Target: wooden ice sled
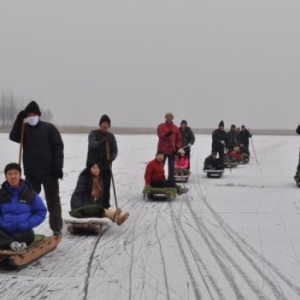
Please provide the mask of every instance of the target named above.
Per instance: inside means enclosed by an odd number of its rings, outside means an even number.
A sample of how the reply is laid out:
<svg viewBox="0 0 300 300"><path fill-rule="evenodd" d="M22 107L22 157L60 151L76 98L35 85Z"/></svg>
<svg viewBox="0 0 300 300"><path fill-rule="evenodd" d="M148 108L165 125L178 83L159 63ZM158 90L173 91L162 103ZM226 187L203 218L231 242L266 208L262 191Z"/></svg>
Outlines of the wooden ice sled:
<svg viewBox="0 0 300 300"><path fill-rule="evenodd" d="M0 250L0 258L7 258L10 264L18 268L22 268L36 260L40 258L49 252L55 249L61 239L61 235L57 236L45 236L40 234L36 234L34 242L25 250L20 252L17 252L9 250Z"/></svg>
<svg viewBox="0 0 300 300"><path fill-rule="evenodd" d="M222 177L224 170L218 170L211 169L207 170L204 170L205 173L206 171L207 177L212 178L218 178Z"/></svg>
<svg viewBox="0 0 300 300"><path fill-rule="evenodd" d="M143 198L145 199L146 195L149 200L172 200L176 198L177 194L177 189L173 187L163 188L144 187L143 192Z"/></svg>
<svg viewBox="0 0 300 300"><path fill-rule="evenodd" d="M69 225L68 226L67 228L70 233L75 234L77 230L77 229L89 232L94 232L98 234L102 234L100 233L112 222L109 218L103 217L105 218L75 218L71 216L68 216L68 217L64 219L64 222Z"/></svg>

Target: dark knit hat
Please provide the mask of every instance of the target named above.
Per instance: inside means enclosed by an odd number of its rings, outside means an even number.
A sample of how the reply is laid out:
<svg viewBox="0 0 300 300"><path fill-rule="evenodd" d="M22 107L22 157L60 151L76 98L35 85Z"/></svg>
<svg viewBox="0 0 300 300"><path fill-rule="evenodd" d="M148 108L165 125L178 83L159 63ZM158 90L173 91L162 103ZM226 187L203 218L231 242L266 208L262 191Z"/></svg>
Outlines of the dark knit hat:
<svg viewBox="0 0 300 300"><path fill-rule="evenodd" d="M164 155L164 152L160 150L157 150L156 155L156 156L162 154Z"/></svg>
<svg viewBox="0 0 300 300"><path fill-rule="evenodd" d="M224 127L224 121L222 120L219 124L219 128L220 126Z"/></svg>
<svg viewBox="0 0 300 300"><path fill-rule="evenodd" d="M105 114L103 115L102 115L99 122L99 126L104 122L110 123L109 124L110 127L111 125L111 121L109 117L107 117L109 116Z"/></svg>
<svg viewBox="0 0 300 300"><path fill-rule="evenodd" d="M17 163L10 163L6 165L4 170L5 176L9 170L16 170L20 172L21 174L22 172L20 165Z"/></svg>
<svg viewBox="0 0 300 300"><path fill-rule="evenodd" d="M31 113L35 113L40 116L41 116L41 112L39 106L35 101L31 101L26 107L25 110L27 114Z"/></svg>
<svg viewBox="0 0 300 300"><path fill-rule="evenodd" d="M187 121L186 120L182 120L180 124L180 125L184 124L187 125Z"/></svg>

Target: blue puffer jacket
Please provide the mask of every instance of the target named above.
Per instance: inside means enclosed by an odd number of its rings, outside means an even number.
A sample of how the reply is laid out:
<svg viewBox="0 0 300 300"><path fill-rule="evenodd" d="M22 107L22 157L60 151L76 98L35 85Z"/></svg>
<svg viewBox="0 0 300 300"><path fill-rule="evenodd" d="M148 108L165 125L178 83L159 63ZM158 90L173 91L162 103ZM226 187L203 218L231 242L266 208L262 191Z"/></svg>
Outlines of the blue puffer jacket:
<svg viewBox="0 0 300 300"><path fill-rule="evenodd" d="M6 180L0 189L0 226L5 232L9 234L13 234L21 231L28 230L32 229L40 224L44 221L46 217L47 209L43 201L39 195L33 190L30 184L26 181L21 179L21 183L20 187L16 188L11 188Z"/></svg>

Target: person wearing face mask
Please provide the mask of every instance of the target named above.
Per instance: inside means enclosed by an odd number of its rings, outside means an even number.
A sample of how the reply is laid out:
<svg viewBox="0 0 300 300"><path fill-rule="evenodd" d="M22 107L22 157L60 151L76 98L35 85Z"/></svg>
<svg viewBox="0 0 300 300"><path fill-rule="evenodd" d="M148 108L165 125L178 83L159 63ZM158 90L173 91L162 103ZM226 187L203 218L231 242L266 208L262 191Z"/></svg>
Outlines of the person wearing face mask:
<svg viewBox="0 0 300 300"><path fill-rule="evenodd" d="M24 110L20 111L16 119L9 135L9 139L15 142L20 143L22 139L21 134L24 125L23 146L23 161L25 180L29 182L37 193L41 193L41 187L43 186L49 214L49 219L50 227L54 235L61 235L61 232L63 224L60 197L59 194L59 179L63 179L64 145L60 133L56 127L51 123L45 122L40 119L41 113L39 106L35 101L31 101ZM23 122L26 118L26 123Z"/></svg>

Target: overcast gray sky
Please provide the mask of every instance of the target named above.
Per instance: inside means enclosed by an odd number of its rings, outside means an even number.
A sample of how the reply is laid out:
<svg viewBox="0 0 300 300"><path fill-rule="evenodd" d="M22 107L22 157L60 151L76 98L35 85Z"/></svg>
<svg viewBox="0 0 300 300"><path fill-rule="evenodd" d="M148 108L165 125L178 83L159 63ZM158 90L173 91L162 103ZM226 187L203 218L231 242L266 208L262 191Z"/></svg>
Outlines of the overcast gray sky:
<svg viewBox="0 0 300 300"><path fill-rule="evenodd" d="M0 92L12 92L17 96L35 100L44 108L50 108L58 125L98 125L99 117L105 113L111 117L113 126L132 126L155 127L162 122L166 111L173 111L175 117L174 122L178 124L182 119L186 119L191 127L215 128L223 118L227 129L233 122L239 126L243 124L252 128L263 128L294 129L300 121L299 112L300 77L300 1L257 0L215 1L188 0L184 1L170 0L113 0L70 0L32 1L0 0Z"/></svg>

